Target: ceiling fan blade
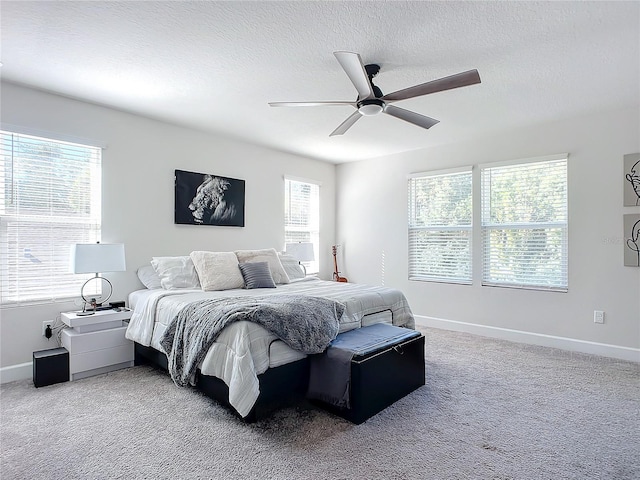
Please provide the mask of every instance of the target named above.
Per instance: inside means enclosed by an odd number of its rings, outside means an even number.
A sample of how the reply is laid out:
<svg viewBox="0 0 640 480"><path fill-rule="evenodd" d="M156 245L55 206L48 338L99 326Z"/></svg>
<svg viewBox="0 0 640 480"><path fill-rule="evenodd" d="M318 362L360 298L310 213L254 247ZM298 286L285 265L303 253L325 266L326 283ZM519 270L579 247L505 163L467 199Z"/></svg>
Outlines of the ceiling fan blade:
<svg viewBox="0 0 640 480"><path fill-rule="evenodd" d="M330 136L342 135L362 116L358 110L351 115L331 133Z"/></svg>
<svg viewBox="0 0 640 480"><path fill-rule="evenodd" d="M478 71L474 69L425 83L394 92L383 96L381 100L388 101L394 101L407 99L438 92L476 84L481 82Z"/></svg>
<svg viewBox="0 0 640 480"><path fill-rule="evenodd" d="M358 99L361 100L375 96L374 95L370 82L362 61L359 54L351 52L338 51L333 53L358 92Z"/></svg>
<svg viewBox="0 0 640 480"><path fill-rule="evenodd" d="M312 102L269 102L269 105L273 107L295 107L318 106L342 106L347 105L351 106L356 107L356 103L347 101L316 101Z"/></svg>
<svg viewBox="0 0 640 480"><path fill-rule="evenodd" d="M414 112L391 105L386 105L384 111L384 112L395 117L423 128L427 129L433 126L440 121Z"/></svg>

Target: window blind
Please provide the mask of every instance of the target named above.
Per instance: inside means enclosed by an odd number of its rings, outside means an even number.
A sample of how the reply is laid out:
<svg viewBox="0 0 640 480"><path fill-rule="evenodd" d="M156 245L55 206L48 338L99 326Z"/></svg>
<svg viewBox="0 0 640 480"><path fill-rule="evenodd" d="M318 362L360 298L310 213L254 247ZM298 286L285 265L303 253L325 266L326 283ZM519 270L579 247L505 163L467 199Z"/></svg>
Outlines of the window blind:
<svg viewBox="0 0 640 480"><path fill-rule="evenodd" d="M568 236L567 157L549 160L485 167L481 168L482 196L483 275L482 284L487 285L568 291Z"/></svg>
<svg viewBox="0 0 640 480"><path fill-rule="evenodd" d="M4 305L54 300L78 296L82 283L92 275L77 275L70 273L69 264L70 245L76 243L92 243L99 240L101 219L101 148L93 147L4 131L0 131L0 260L0 303Z"/></svg>
<svg viewBox="0 0 640 480"><path fill-rule="evenodd" d="M472 203L472 173L470 167L452 172L434 172L415 175L408 181L409 219L409 279L470 284L472 280L471 273Z"/></svg>
<svg viewBox="0 0 640 480"><path fill-rule="evenodd" d="M311 262L303 262L308 273L317 273L319 269L319 224L320 200L319 196L320 186L314 183L285 178L285 243L310 242L314 248L315 260Z"/></svg>

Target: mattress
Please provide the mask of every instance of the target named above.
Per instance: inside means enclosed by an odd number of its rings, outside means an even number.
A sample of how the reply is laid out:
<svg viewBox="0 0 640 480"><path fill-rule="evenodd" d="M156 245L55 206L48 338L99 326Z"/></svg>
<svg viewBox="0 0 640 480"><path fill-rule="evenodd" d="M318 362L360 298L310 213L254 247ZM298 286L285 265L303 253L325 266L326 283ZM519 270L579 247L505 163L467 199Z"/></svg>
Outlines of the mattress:
<svg viewBox="0 0 640 480"><path fill-rule="evenodd" d="M129 294L129 305L134 310L125 337L138 343L163 351L160 342L165 330L183 307L192 302L205 299L283 294L319 296L339 301L345 305L345 311L340 320L340 333L365 325L382 322L414 329L414 319L405 297L401 292L387 288L309 279L305 281L281 285L274 289L238 289L210 292L199 290L141 290ZM229 402L243 416L249 413L259 394L259 382L257 376L272 368L304 358L305 355L292 349L258 324L239 320L225 328L210 349L200 367L202 374L214 376L223 380L229 388Z"/></svg>

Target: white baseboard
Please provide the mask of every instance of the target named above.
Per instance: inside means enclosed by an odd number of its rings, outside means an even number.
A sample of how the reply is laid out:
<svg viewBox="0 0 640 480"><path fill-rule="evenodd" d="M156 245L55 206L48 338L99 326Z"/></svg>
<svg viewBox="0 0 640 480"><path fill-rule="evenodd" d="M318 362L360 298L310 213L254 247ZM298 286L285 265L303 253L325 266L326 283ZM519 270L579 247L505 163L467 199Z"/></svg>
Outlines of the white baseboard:
<svg viewBox="0 0 640 480"><path fill-rule="evenodd" d="M489 326L424 316L415 315L416 324L421 326L470 333L493 338L561 349L571 351L597 355L640 363L640 349L585 341L568 338ZM4 384L12 381L32 378L32 362L0 368L0 383Z"/></svg>
<svg viewBox="0 0 640 480"><path fill-rule="evenodd" d="M0 383L2 384L17 380L32 378L33 374L33 366L32 362L29 362L21 364L0 368Z"/></svg>
<svg viewBox="0 0 640 480"><path fill-rule="evenodd" d="M597 355L629 361L640 362L640 349L580 340L568 338L509 329L424 316L415 315L416 325L475 334L488 337L528 344L557 348L570 351Z"/></svg>

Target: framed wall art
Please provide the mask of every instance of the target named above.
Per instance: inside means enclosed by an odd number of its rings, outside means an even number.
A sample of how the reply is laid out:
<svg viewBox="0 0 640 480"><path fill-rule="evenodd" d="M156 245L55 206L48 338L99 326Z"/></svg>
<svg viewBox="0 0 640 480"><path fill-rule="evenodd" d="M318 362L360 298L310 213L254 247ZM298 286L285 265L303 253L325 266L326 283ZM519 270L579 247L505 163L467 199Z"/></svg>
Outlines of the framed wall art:
<svg viewBox="0 0 640 480"><path fill-rule="evenodd" d="M640 214L627 214L623 216L624 232L624 265L627 266L640 267Z"/></svg>
<svg viewBox="0 0 640 480"><path fill-rule="evenodd" d="M244 227L245 191L245 181L211 174L196 173L180 170L175 170L175 224L227 226Z"/></svg>
<svg viewBox="0 0 640 480"><path fill-rule="evenodd" d="M624 185L623 190L624 202L624 206L640 206L640 153L624 155Z"/></svg>

